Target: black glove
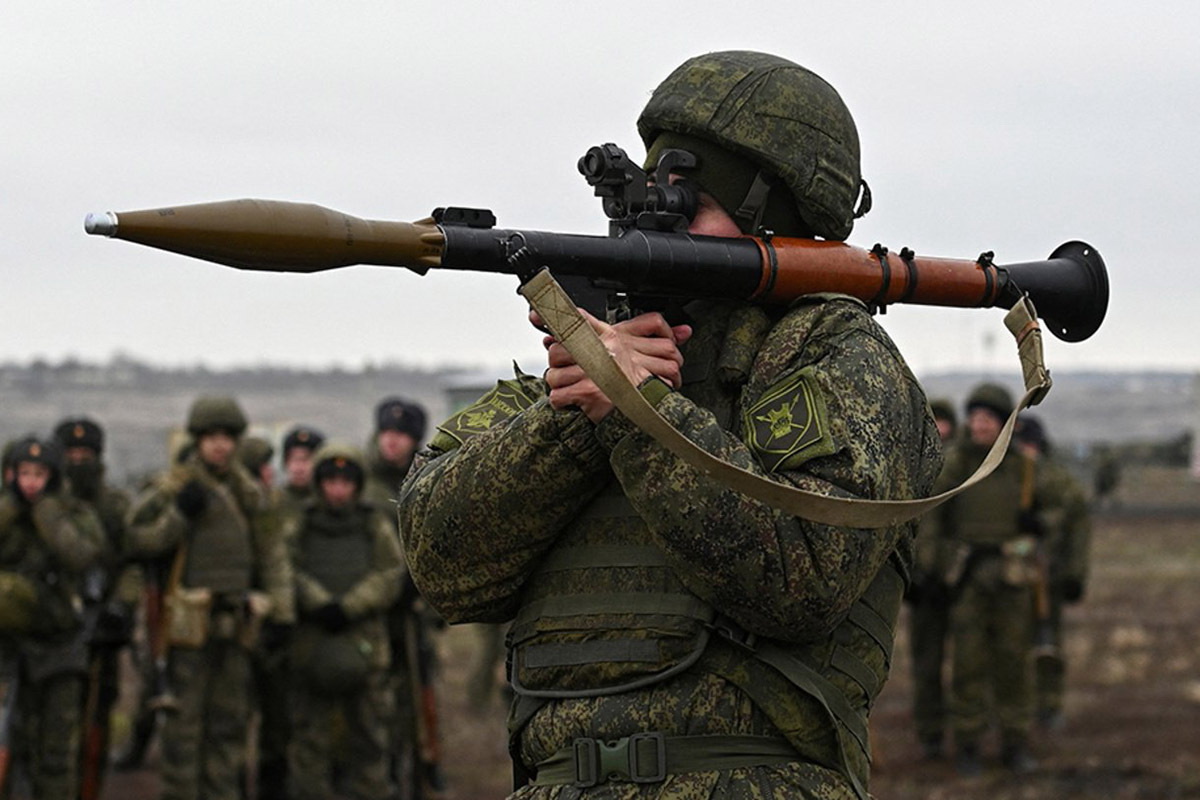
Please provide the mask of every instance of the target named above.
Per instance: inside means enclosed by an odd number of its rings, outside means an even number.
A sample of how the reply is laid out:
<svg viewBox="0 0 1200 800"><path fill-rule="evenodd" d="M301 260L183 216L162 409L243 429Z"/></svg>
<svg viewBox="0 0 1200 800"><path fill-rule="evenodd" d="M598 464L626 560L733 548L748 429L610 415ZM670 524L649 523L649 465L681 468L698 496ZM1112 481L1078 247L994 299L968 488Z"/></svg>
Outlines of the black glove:
<svg viewBox="0 0 1200 800"><path fill-rule="evenodd" d="M1058 583L1059 596L1067 603L1074 603L1080 601L1083 595L1083 587L1082 582L1077 579L1068 578L1066 579L1061 579Z"/></svg>
<svg viewBox="0 0 1200 800"><path fill-rule="evenodd" d="M176 506L186 519L193 520L202 515L206 509L208 502L207 492L199 481L193 480L185 484L176 495L175 502Z"/></svg>
<svg viewBox="0 0 1200 800"><path fill-rule="evenodd" d="M310 617L317 624L332 634L343 630L348 626L350 621L341 605L336 602L330 602L312 611Z"/></svg>
<svg viewBox="0 0 1200 800"><path fill-rule="evenodd" d="M260 636L260 643L263 650L269 653L278 652L287 646L291 637L293 626L289 624L276 622L268 620L263 623Z"/></svg>

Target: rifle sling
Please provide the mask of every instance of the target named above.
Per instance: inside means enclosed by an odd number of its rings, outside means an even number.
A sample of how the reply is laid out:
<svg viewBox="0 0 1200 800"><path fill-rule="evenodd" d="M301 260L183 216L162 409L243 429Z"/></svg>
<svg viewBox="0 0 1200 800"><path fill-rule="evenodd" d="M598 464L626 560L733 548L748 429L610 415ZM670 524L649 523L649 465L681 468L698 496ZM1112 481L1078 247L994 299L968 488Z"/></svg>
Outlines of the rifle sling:
<svg viewBox="0 0 1200 800"><path fill-rule="evenodd" d="M1004 459L1019 412L1041 401L1052 384L1043 362L1041 334L1033 304L1026 295L1016 302L1004 319L1018 346L1026 391L1005 423L998 438L977 470L959 486L932 497L909 500L870 500L828 496L788 486L727 463L696 446L667 422L631 383L572 301L546 268L541 270L519 288L556 338L570 352L580 366L623 414L672 453L727 487L800 518L829 525L864 528L879 528L899 524L916 518L987 477Z"/></svg>

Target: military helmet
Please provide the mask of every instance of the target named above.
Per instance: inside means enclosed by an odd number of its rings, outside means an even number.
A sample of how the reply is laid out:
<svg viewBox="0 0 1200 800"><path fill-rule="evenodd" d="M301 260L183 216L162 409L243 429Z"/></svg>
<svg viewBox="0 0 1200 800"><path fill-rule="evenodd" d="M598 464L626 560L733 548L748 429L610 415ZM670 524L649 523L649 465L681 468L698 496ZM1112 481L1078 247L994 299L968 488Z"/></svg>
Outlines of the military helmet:
<svg viewBox="0 0 1200 800"><path fill-rule="evenodd" d="M225 431L236 437L240 436L247 428L247 420L242 410L234 398L226 396L201 396L194 401L188 414L187 429L189 434L196 436L217 430Z"/></svg>
<svg viewBox="0 0 1200 800"><path fill-rule="evenodd" d="M361 491L365 481L365 462L362 452L357 448L338 442L332 442L322 446L314 455L313 485L318 486L320 481L328 477L341 476L352 479Z"/></svg>
<svg viewBox="0 0 1200 800"><path fill-rule="evenodd" d="M998 384L992 383L984 383L976 387L967 399L966 407L968 413L975 408L983 408L990 411L1002 420L1006 420L1013 410L1014 404L1012 396L1006 388Z"/></svg>
<svg viewBox="0 0 1200 800"><path fill-rule="evenodd" d="M637 121L638 131L650 152L662 151L662 139L684 138L671 146L686 144L688 138L714 144L754 165L744 198L724 199L705 183L703 162L696 168L702 187L710 191L736 219L735 210L751 205L758 184L778 180L792 194L788 201L813 236L842 241L850 234L854 219L870 210L870 195L861 177L859 140L854 121L837 91L812 71L778 56L750 51L713 52L687 60L658 86ZM774 231L798 236L795 231Z"/></svg>
<svg viewBox="0 0 1200 800"><path fill-rule="evenodd" d="M270 461L274 454L274 448L267 439L257 436L251 436L242 439L238 446L238 457L243 465L256 476L262 467Z"/></svg>
<svg viewBox="0 0 1200 800"><path fill-rule="evenodd" d="M935 398L930 400L930 409L935 419L944 420L948 421L953 426L957 426L957 414L951 401L945 398Z"/></svg>
<svg viewBox="0 0 1200 800"><path fill-rule="evenodd" d="M85 417L63 419L55 428L54 437L64 448L85 447L90 449L99 454L103 453L104 439L104 432L100 425L93 420Z"/></svg>
<svg viewBox="0 0 1200 800"><path fill-rule="evenodd" d="M1017 441L1035 446L1039 451L1044 453L1049 451L1049 441L1042 423L1036 416L1023 413L1018 419L1014 432L1014 437Z"/></svg>

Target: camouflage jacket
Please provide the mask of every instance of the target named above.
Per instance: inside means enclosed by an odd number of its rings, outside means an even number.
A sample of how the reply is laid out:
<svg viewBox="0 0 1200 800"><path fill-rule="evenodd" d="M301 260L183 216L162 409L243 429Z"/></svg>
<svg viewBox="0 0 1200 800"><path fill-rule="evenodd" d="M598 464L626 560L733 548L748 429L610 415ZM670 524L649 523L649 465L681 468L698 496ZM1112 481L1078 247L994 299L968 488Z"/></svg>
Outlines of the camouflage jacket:
<svg viewBox="0 0 1200 800"><path fill-rule="evenodd" d="M846 529L797 519L717 485L656 443L616 411L596 426L577 410L552 410L540 382L527 377L503 396L452 418L419 457L401 493L400 522L410 568L420 590L450 622L511 620L538 588L529 582L542 563L574 535L580 513L615 480L641 520L643 541L662 551L673 576L692 594L756 636L815 651L827 646L853 606L889 561L905 580L912 560L912 523L879 530ZM815 295L798 303L779 319L742 304L692 303L695 333L684 349L684 387L659 399L658 412L700 447L732 464L794 486L841 497L902 499L927 495L941 464L940 443L922 391L891 342L856 300ZM739 688L714 675L686 673L665 683L614 697L558 700L539 712L522 734L521 753L532 764L577 736L625 735L640 730L732 733L774 731ZM487 429L470 436L463 415L473 413ZM723 778L713 774L698 779L711 791ZM864 715L872 697L854 696Z"/></svg>

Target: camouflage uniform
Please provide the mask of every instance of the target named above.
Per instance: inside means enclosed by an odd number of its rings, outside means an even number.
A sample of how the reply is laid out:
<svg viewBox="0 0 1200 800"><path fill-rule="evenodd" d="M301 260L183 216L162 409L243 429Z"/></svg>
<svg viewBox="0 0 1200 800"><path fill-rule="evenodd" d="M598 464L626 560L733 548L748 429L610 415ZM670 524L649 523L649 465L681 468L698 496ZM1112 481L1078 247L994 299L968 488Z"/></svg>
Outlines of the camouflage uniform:
<svg viewBox="0 0 1200 800"><path fill-rule="evenodd" d="M298 610L301 620L292 649L293 675L291 700L292 734L289 746L290 796L296 800L331 797L332 750L331 719L339 710L346 729L346 768L350 792L357 797L388 798L395 793L389 779L390 730L394 694L388 675L391 658L386 616L399 594L405 576L398 538L387 516L368 503L358 500L352 508L337 510L318 498L304 513L288 520L286 534L294 563ZM326 447L318 455L322 460L341 456L361 467L361 460L334 447ZM345 614L333 624L326 624L320 613L333 603Z"/></svg>
<svg viewBox="0 0 1200 800"><path fill-rule="evenodd" d="M474 407L451 419L419 458L401 496L401 527L410 568L424 594L451 622L515 620L510 638L514 686L520 696L509 717L514 756L538 781L517 791L515 797L852 797L865 796L869 759L865 716L887 673L895 619L912 560L912 523L879 530L844 529L795 519L715 484L671 454L615 411L595 426L580 411L551 409L540 381L526 377L503 383ZM799 301L781 320L747 305L699 302L687 306L696 333L684 346L684 386L656 397L658 410L694 442L731 463L789 484L843 497L902 498L926 494L940 466L940 448L923 393L891 342L858 301L831 295ZM761 757L755 766L724 767L712 756L671 771L661 783L610 782L591 791L544 783L543 772L562 772L563 748L620 740L636 749L655 742L657 734L743 736ZM808 680L784 677L798 663ZM774 433L792 444L773 449Z"/></svg>
<svg viewBox="0 0 1200 800"><path fill-rule="evenodd" d="M131 502L128 493L106 484L101 456L104 442L103 431L94 421L85 418L63 420L55 429L55 438L65 448L86 448L92 456L81 460L67 459L65 470L72 495L93 506L101 520L105 534L105 547L100 561L84 577L82 591L91 649L88 679L83 707L85 714L82 771L83 795L86 799L99 797L108 762L111 712L119 696L119 651L131 643L135 613L144 588L142 569L126 556L125 524Z"/></svg>
<svg viewBox="0 0 1200 800"><path fill-rule="evenodd" d="M269 620L284 626L295 621L290 565L283 543L278 537L265 535L259 519L264 507L264 496L256 481L239 462L232 463L225 474L214 473L193 453L174 466L136 501L130 515L130 537L133 550L146 557L178 556L180 546L187 543L181 586L189 588L208 588L212 596L207 635L200 646L172 645L168 665L169 682L178 699L179 710L167 717L162 734L163 798L234 800L243 795L238 783L244 771L248 721L252 710L250 650L254 637L248 599L251 591L261 587L269 598ZM180 496L197 484L206 499L199 515L189 520L179 508Z"/></svg>
<svg viewBox="0 0 1200 800"><path fill-rule="evenodd" d="M940 538L939 563L953 594L950 624L953 645L951 718L961 767L974 772L980 741L993 717L999 725L1005 760L1012 767L1027 756L1028 737L1034 710L1032 662L1036 538L1027 517L1045 504L1044 476L1032 460L1012 448L992 475L938 507L930 516ZM934 493L957 486L979 466L989 448L963 440L950 450ZM1023 512L1023 495L1028 481L1032 481L1031 506Z"/></svg>
<svg viewBox="0 0 1200 800"><path fill-rule="evenodd" d="M939 758L942 754L947 716L945 682L946 643L949 633L950 595L937 564L937 529L928 518L919 522L916 543L916 561L908 595L910 647L913 682L913 715L917 734L925 758ZM935 421L946 424L948 429L942 436L943 447L953 441L957 422L953 407L945 400L937 399L930 402Z"/></svg>
<svg viewBox="0 0 1200 800"><path fill-rule="evenodd" d="M104 530L92 507L61 490L61 465L54 444L28 439L15 447L12 455L14 468L27 459L50 465L53 476L41 497L31 506L14 486L0 497L0 572L23 576L36 585L36 604L29 631L0 644L0 649L17 651L20 687L17 707L17 727L11 738L15 762L25 762L35 798L75 798L79 790L79 762L84 679L87 667L87 646L83 636L78 589L82 574L100 558L104 544ZM0 603L13 602L17 599L4 596Z"/></svg>

